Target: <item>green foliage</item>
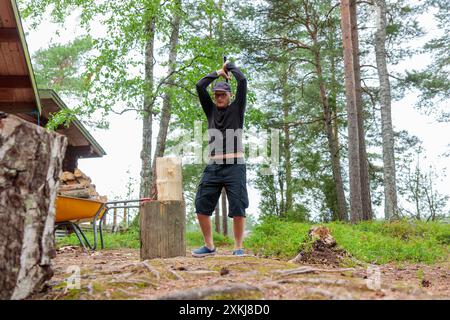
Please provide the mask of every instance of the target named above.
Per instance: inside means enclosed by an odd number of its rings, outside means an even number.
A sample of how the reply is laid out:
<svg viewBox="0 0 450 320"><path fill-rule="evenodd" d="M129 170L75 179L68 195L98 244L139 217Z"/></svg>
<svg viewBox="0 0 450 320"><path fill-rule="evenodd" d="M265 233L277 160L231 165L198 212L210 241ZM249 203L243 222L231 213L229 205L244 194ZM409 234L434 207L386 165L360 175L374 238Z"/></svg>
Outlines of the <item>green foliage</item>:
<svg viewBox="0 0 450 320"><path fill-rule="evenodd" d="M22 17L32 23L32 27L37 28L42 22L43 17L50 15L52 21L63 26L68 17L74 14L80 14L80 26L87 35L66 45L55 44L45 50L40 51L35 61L39 66L36 71L41 82L58 90L65 90L77 94L83 108L79 112L79 116L89 118L95 111L104 118L111 112L122 112L135 111L142 114L145 99L154 106L155 114L159 109L160 98L166 93L170 93L174 97L173 110L177 123L187 127L191 126L195 120L203 117L195 91L195 83L205 74L221 67L223 54L234 57L236 52L232 46L223 47L217 28L221 20L231 13L220 8L211 1L184 1L182 9L177 1L143 0L94 1L90 0L21 0L20 5ZM155 64L161 67L166 67L167 45L172 27L171 22L175 13L181 15L181 25L177 64L173 75L175 87L166 86L166 77L155 74L152 78L146 72L150 66L145 60L144 52L153 36L163 45L155 47ZM94 29L99 21L107 31L101 34ZM155 33L150 32L152 21L155 21ZM209 28L215 31L209 35L203 32ZM105 126L104 121L99 121L98 126Z"/></svg>
<svg viewBox="0 0 450 320"><path fill-rule="evenodd" d="M310 212L308 208L305 205L301 204L294 204L292 209L288 210L285 214L285 219L289 221L301 222L305 222L309 221L309 216Z"/></svg>
<svg viewBox="0 0 450 320"><path fill-rule="evenodd" d="M256 120L254 125L259 129L280 130L280 150L279 166L274 170L273 175L266 175L262 170L258 170L254 182L261 193L260 212L261 216L274 215L300 221L307 221L314 211L327 212L322 218L328 220L335 218L337 198L336 185L332 179L331 158L323 119L324 107L320 95L320 85L324 88L330 107L333 111L339 138L346 144L344 135L340 136L346 127L346 122L342 120L345 101L343 82L337 80L343 78L342 49L340 29L340 15L333 2L328 0L315 1L301 0L285 1L272 0L264 2L237 4L236 18L231 29L234 34L232 38L246 54L247 63L257 76L253 79L258 89ZM321 74L317 71L315 59L320 59ZM245 23L250 18L254 21L254 25ZM293 194L292 205L288 202L290 194Z"/></svg>
<svg viewBox="0 0 450 320"><path fill-rule="evenodd" d="M448 243L450 235L450 225L445 223L412 221L404 221L390 222L372 221L353 225L337 222L325 224L331 231L339 246L346 250L356 258L362 261L379 264L391 262L419 262L430 263L445 261L449 258L449 248ZM251 235L245 242L245 246L264 256L276 256L288 259L292 258L303 248L307 247L309 242L307 234L312 224L290 222L272 218L264 220L260 225L255 228Z"/></svg>
<svg viewBox="0 0 450 320"><path fill-rule="evenodd" d="M427 0L422 2L421 9L433 15L437 26L437 31L431 40L424 45L421 51L423 53L429 53L432 57L432 62L422 70L412 70L407 72L404 81L403 85L409 88L414 88L419 89L420 93L419 99L417 106L420 110L426 114L435 116L438 121L450 121L450 114L447 101L450 97L450 59L448 53L450 49L450 5L448 1L444 0Z"/></svg>
<svg viewBox="0 0 450 320"><path fill-rule="evenodd" d="M47 124L46 123L46 128L50 130L56 130L58 127L63 126L68 127L72 121L74 121L76 118L80 109L77 107L73 109L70 109L66 108L62 109L56 113L52 114Z"/></svg>
<svg viewBox="0 0 450 320"><path fill-rule="evenodd" d="M447 61L447 66L436 67L436 64L432 64L426 70L414 70L407 72L404 81L409 88L418 88L420 91L420 99L417 106L426 114L435 116L439 121L448 121L450 118L450 113L448 110L448 105L441 102L450 99L450 81L448 69L450 68Z"/></svg>
<svg viewBox="0 0 450 320"><path fill-rule="evenodd" d="M161 98L167 94L173 97L166 154L178 143L181 129L191 129L195 121L201 120L205 131L205 118L195 91L195 84L205 74L221 67L223 54L236 60L249 79L249 93L245 124L247 129L282 129L288 126L291 147L284 148L287 133L281 132L280 166L273 175L265 175L256 169L256 178L252 181L261 194L260 216L274 215L301 222L314 218L326 222L336 219L337 195L331 168L331 158L324 126L319 84L323 84L335 120L345 187L348 183L346 172L347 141L340 11L334 0L269 0L263 1L209 0L194 1L128 0L105 1L85 0L20 0L21 16L35 28L47 18L63 27L69 17L79 16L82 37L69 40L66 44L56 43L35 53L33 60L38 86L51 88L65 95L73 95L79 103L75 108L55 114L47 126L50 130L68 124L76 115L83 120L95 119L100 126L106 126L108 114L132 111L144 116L151 110L156 121L160 116ZM434 62L423 70L409 70L404 77L392 75L393 97L400 97L407 88L420 88L422 110L443 120L450 118L445 102L449 92L448 25L448 0L426 0L417 5L406 0L388 1L387 57L390 64L396 64L416 53L431 53ZM373 65L373 24L374 6L363 2L358 5L359 37L365 120L368 150L381 146L378 117L374 111L378 102L378 88L372 84L377 72ZM432 12L441 32L418 51L408 45L424 33L417 19L422 12ZM193 208L194 198L202 167L198 165L183 165L183 178L190 222L194 221ZM181 25L175 71L171 76L174 86L167 86L167 56L174 15L181 15ZM381 205L383 190L382 167L377 163L381 158L380 152L369 152L368 158L374 205ZM408 201L431 202L439 209L449 199L436 193L426 194L434 182L432 173L418 172L423 192L418 195L406 195ZM399 174L400 195L412 194L406 187L411 185L413 175L406 171ZM292 208L286 208L287 189L286 176L290 170L293 177L288 189L293 195ZM145 53L155 36L155 55L152 63L147 62ZM322 74L318 77L315 59L318 53ZM403 151L401 160L407 163L412 158ZM155 74L148 73L154 63ZM94 29L102 24L102 33ZM234 89L237 85L233 79L230 83ZM291 157L287 160L286 151L290 151ZM150 27L155 22L155 33Z"/></svg>
<svg viewBox="0 0 450 320"><path fill-rule="evenodd" d="M81 77L83 63L86 55L93 48L93 40L88 36L77 38L66 44L52 44L47 48L38 50L32 57L34 70L35 70L37 84L39 88L48 88L60 93L66 93L70 94L81 95L86 88L85 84Z"/></svg>

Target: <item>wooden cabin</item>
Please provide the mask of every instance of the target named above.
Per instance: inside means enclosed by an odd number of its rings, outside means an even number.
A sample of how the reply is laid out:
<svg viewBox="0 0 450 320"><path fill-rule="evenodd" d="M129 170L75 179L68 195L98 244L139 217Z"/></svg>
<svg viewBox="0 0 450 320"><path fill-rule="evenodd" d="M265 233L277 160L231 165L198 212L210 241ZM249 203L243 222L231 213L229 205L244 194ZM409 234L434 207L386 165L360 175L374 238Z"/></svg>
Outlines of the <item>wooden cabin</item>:
<svg viewBox="0 0 450 320"><path fill-rule="evenodd" d="M38 90L17 6L16 0L0 0L0 111L12 114L40 126L45 126L53 114L67 107L54 90ZM56 131L68 137L68 146L63 163L63 171L69 171L73 172L76 167L79 158L101 157L106 154L100 145L90 134L77 118L67 127L59 127Z"/></svg>

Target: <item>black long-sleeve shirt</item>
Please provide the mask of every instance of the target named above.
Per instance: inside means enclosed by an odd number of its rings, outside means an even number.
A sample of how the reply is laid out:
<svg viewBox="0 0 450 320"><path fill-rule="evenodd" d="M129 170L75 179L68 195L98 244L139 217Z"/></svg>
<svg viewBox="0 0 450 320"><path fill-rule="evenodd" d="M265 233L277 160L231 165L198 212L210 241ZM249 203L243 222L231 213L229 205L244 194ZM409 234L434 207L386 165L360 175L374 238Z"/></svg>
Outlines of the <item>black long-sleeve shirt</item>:
<svg viewBox="0 0 450 320"><path fill-rule="evenodd" d="M244 115L246 107L247 85L247 81L243 73L236 67L234 63L228 63L226 69L232 73L237 81L237 88L235 98L228 107L222 108L217 108L207 90L207 88L213 81L219 77L217 70L209 74L199 80L196 86L200 102L207 118L208 122L209 146L209 153L211 156L229 153L243 152L242 138L244 119Z"/></svg>

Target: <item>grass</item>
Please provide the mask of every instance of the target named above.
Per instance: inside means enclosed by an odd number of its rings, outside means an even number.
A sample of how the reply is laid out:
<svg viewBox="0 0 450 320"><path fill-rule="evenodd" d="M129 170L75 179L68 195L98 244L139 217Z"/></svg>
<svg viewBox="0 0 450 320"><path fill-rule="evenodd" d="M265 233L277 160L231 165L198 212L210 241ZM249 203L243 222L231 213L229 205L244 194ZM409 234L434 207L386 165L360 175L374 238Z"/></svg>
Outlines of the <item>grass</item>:
<svg viewBox="0 0 450 320"><path fill-rule="evenodd" d="M127 232L109 233L104 232L104 239L105 249L111 249L128 248L139 249L140 247L139 231L135 229L129 229ZM187 247L198 247L204 244L202 235L200 232L190 231L186 233ZM75 234L71 234L71 235L57 240L57 245L58 247L70 245L77 246L80 244ZM221 247L232 245L233 241L230 238L214 232L213 236L215 244ZM86 235L90 243L93 244L93 232L85 232ZM98 240L98 247L100 244L100 240Z"/></svg>
<svg viewBox="0 0 450 320"><path fill-rule="evenodd" d="M203 237L200 231L191 231L186 233L186 239L188 248L189 247L196 247L203 246L204 244ZM223 247L225 246L229 246L233 244L233 240L221 234L219 234L214 232L213 235L214 244L217 246Z"/></svg>
<svg viewBox="0 0 450 320"><path fill-rule="evenodd" d="M442 223L431 222L427 223L418 221L411 222L407 221L388 222L380 221L364 222L355 225L334 222L325 224L331 231L338 244L359 260L370 263L381 264L391 262L415 262L432 263L449 260L450 225ZM301 250L309 244L307 233L312 224L291 222L274 219L267 219L255 228L245 243L246 247L261 255L284 258L292 258Z"/></svg>
<svg viewBox="0 0 450 320"><path fill-rule="evenodd" d="M325 224L331 231L338 244L359 260L370 263L381 264L391 262L401 263L406 262L415 262L432 263L449 260L450 225L436 222L404 221L391 222L377 221L371 222L364 222L354 225L335 222ZM246 239L244 244L246 248L264 256L288 259L293 258L301 250L307 248L310 244L307 234L312 224L284 221L277 219L267 219L252 230L250 237ZM104 234L105 249L132 248L136 249L140 248L139 232L137 228L132 228L125 232L112 234L108 233ZM190 231L186 233L187 248L203 246L203 238L200 232ZM215 244L221 248L233 245L233 240L220 234L214 233ZM74 234L58 240L57 246L72 245L79 245L78 238ZM87 236L90 242L93 243L93 234L87 231Z"/></svg>
<svg viewBox="0 0 450 320"><path fill-rule="evenodd" d="M139 248L140 244L139 233L135 230L131 229L126 232L114 233L115 234L104 232L103 237L106 250L107 249L132 248ZM75 234L72 234L63 238L57 239L57 247L72 245L76 246L80 245L78 239ZM86 236L91 244L93 245L93 232L85 232ZM98 239L98 246L100 246L100 239Z"/></svg>

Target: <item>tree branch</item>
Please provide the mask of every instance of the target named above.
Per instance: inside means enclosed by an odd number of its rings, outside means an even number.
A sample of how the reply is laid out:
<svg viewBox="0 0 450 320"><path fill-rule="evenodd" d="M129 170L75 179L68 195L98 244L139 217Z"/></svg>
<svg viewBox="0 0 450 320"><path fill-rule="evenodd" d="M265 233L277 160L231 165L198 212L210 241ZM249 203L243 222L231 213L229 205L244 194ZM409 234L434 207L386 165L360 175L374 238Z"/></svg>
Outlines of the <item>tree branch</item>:
<svg viewBox="0 0 450 320"><path fill-rule="evenodd" d="M296 48L300 48L310 50L310 46L298 40L286 38L284 37L274 37L270 38L266 38L261 40L269 42L273 40L278 41L285 45L290 44L296 45L295 46Z"/></svg>
<svg viewBox="0 0 450 320"><path fill-rule="evenodd" d="M366 64L367 65L362 65L360 66L361 68L368 67L378 70L379 69L375 66ZM402 79L393 75L389 73L388 74L389 76L395 79L400 81L404 81L404 79Z"/></svg>

